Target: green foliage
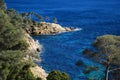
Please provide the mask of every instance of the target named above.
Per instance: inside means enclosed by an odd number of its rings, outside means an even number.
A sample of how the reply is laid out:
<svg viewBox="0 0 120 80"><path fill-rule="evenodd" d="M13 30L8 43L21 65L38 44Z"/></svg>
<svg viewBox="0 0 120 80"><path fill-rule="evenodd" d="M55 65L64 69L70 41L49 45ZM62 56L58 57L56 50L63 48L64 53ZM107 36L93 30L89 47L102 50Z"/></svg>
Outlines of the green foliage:
<svg viewBox="0 0 120 80"><path fill-rule="evenodd" d="M14 46L10 49L15 50L26 50L28 47L29 45L25 42L27 41L22 40L20 41L19 41L17 45Z"/></svg>
<svg viewBox="0 0 120 80"><path fill-rule="evenodd" d="M24 36L23 33L22 29L19 27L14 26L12 22L11 24L11 19L4 11L0 10L0 46L1 44L0 50L5 50L9 49L10 51L14 46L14 50L18 50L21 49L19 50L23 50L27 49L27 43L24 42L23 37ZM15 48L16 46L16 49Z"/></svg>
<svg viewBox="0 0 120 80"><path fill-rule="evenodd" d="M19 14L16 10L12 9L6 10L6 6L4 2L4 0L0 0L0 80L41 80L41 78L35 78L33 74L32 73L29 68L32 66L33 66L33 61L29 60L27 62L23 59L26 55L25 52L28 48L28 45L25 39L23 38L25 38L25 34L23 30L23 29L25 26L29 26L34 25L32 20L31 19L29 16L26 18L25 18L21 15L19 15ZM33 22L36 24L38 24L37 22Z"/></svg>
<svg viewBox="0 0 120 80"><path fill-rule="evenodd" d="M6 9L6 5L4 1L5 0L0 0L0 9L5 10Z"/></svg>
<svg viewBox="0 0 120 80"><path fill-rule="evenodd" d="M15 80L36 80L36 79L28 68L26 69L23 68L17 76Z"/></svg>
<svg viewBox="0 0 120 80"><path fill-rule="evenodd" d="M7 61L11 63L13 62L11 61L15 61L13 63L18 61L22 59L24 55L21 51L15 51L9 50L11 51L7 50L9 51L4 51L0 52L0 60Z"/></svg>
<svg viewBox="0 0 120 80"><path fill-rule="evenodd" d="M41 78L37 78L36 80L43 80Z"/></svg>
<svg viewBox="0 0 120 80"><path fill-rule="evenodd" d="M31 25L38 26L36 25L37 23L37 22L32 20L31 17L32 16L34 16L38 18L39 19L41 20L39 21L43 21L43 16L40 15L34 12L31 12L27 13L21 13L22 18L23 17L25 25L26 24L30 24Z"/></svg>
<svg viewBox="0 0 120 80"><path fill-rule="evenodd" d="M22 60L24 56L24 53L20 51L13 51L9 50L11 51L4 51L0 52L0 80L36 80L40 78L35 78L29 69L29 67L32 65L30 64L22 61Z"/></svg>
<svg viewBox="0 0 120 80"><path fill-rule="evenodd" d="M7 11L3 10L0 9L0 75L0 80L36 80L36 79L33 75L29 69L29 68L31 65L32 64L26 63L28 62L23 61L23 57L24 58L26 54L22 52L24 51L22 50L26 50L28 48L28 44L27 43L24 39L24 35L23 31L24 32L21 27L22 27L23 22L23 18L18 14L16 10L12 9L8 10ZM1 5L0 6L1 9ZM30 64L29 65L29 66L27 65ZM29 67L25 67L27 66ZM1 1L0 3L1 4Z"/></svg>
<svg viewBox="0 0 120 80"><path fill-rule="evenodd" d="M30 60L27 62L26 62L22 59L26 56L25 53L23 53L28 47L28 45L26 41L24 39L24 33L23 29L26 29L32 31L33 26L34 27L37 27L41 25L41 24L31 19L31 15L33 15L37 17L42 21L43 19L44 18L40 15L36 13L32 12L28 13L24 13L20 15L19 14L16 10L12 9L6 10L6 6L4 2L4 0L0 0L0 47L1 45L0 50L0 80L41 80L41 78L35 78L29 69L31 65L32 67L32 63L29 62ZM52 71L47 78L49 80L70 80L68 74L58 71ZM54 22L57 23L57 19L55 17ZM55 76L52 75L55 74Z"/></svg>
<svg viewBox="0 0 120 80"><path fill-rule="evenodd" d="M98 57L102 59L99 60L109 61L111 65L112 64L120 64L119 62L120 60L120 52L119 54L120 50L120 36L106 35L98 37L94 44L94 45L98 48L99 52L98 56L99 55Z"/></svg>
<svg viewBox="0 0 120 80"><path fill-rule="evenodd" d="M116 70L118 70L120 66L120 36L106 35L98 37L94 44L97 48L99 52L97 59L100 63L104 64L106 68L105 73L105 80L108 80L109 78L109 74L110 72L114 72L114 69ZM117 67L113 67L113 65L119 66ZM110 68L115 68L113 69Z"/></svg>
<svg viewBox="0 0 120 80"><path fill-rule="evenodd" d="M120 60L120 36L110 35L105 35L103 36L98 37L94 43L94 45L97 49L97 52L94 51L90 49L85 49L83 52L83 54L94 58L95 60L96 61L104 65L105 69L106 67L104 74L105 74L105 78L103 79L108 80L109 74L109 73L113 72L112 73L114 73L114 71L117 72L114 70L118 70L120 66L120 62L119 64ZM88 68L84 70L85 75L86 74L89 74L90 72L98 70L96 67L88 67ZM110 74L112 75L114 74ZM115 75L114 76L115 78Z"/></svg>
<svg viewBox="0 0 120 80"><path fill-rule="evenodd" d="M13 79L23 65L21 61L21 60L23 57L24 56L22 52L20 51L4 51L0 52L0 79L3 80L11 79L12 78Z"/></svg>
<svg viewBox="0 0 120 80"><path fill-rule="evenodd" d="M45 20L43 19L45 18L41 15L34 12L30 12L29 14L33 15L39 19L41 21Z"/></svg>
<svg viewBox="0 0 120 80"><path fill-rule="evenodd" d="M18 27L22 27L23 23L23 19L21 15L19 15L17 11L13 9L9 9L8 11L7 9L7 13L10 18L10 22L15 26Z"/></svg>
<svg viewBox="0 0 120 80"><path fill-rule="evenodd" d="M70 79L69 75L63 72L62 72L55 70L51 72L50 72L47 78L47 80L70 80Z"/></svg>

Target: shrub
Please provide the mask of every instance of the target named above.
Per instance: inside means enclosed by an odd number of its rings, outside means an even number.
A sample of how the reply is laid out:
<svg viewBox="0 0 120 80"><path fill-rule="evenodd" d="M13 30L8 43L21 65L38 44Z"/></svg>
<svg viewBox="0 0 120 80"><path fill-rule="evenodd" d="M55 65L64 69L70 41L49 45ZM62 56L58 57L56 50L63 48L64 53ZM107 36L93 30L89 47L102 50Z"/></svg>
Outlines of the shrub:
<svg viewBox="0 0 120 80"><path fill-rule="evenodd" d="M0 52L0 67L1 65L0 70L0 78L3 80L14 79L15 77L18 73L21 68L22 68L23 64L21 61L21 60L24 56L24 54L20 51L14 51L8 50L10 51L4 51Z"/></svg>
<svg viewBox="0 0 120 80"><path fill-rule="evenodd" d="M51 72L50 72L47 78L47 80L70 80L70 79L69 75L63 72L57 71L59 70L55 70Z"/></svg>
<svg viewBox="0 0 120 80"><path fill-rule="evenodd" d="M7 50L7 49L11 50L13 47L14 50L23 50L27 48L27 44L24 40L23 37L24 35L22 29L15 26L10 22L10 18L4 11L0 10L0 46L1 44L0 50ZM15 48L16 46L16 49Z"/></svg>
<svg viewBox="0 0 120 80"><path fill-rule="evenodd" d="M4 1L5 0L0 0L0 9L5 10L6 9L6 5Z"/></svg>

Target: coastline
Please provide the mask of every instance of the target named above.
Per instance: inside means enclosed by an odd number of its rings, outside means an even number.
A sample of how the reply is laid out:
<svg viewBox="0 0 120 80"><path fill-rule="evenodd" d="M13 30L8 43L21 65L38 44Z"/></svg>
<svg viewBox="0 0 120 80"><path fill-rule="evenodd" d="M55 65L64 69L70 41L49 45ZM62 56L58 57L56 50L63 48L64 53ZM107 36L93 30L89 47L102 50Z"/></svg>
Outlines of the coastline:
<svg viewBox="0 0 120 80"><path fill-rule="evenodd" d="M106 37L106 41L104 39L103 42L104 47L104 43L109 42L111 43L109 53L110 57L114 60L110 60L111 63L104 60L103 64L100 62L102 62L100 58L95 58L98 60L92 60L94 56L96 57L100 56L96 54L95 55L92 53L101 53L102 56L102 54L100 50L96 50L97 47L92 44L98 41L98 45L101 41L102 43L102 37L99 41L99 36L109 35L113 35L119 36L120 34L119 17L118 19L119 13L119 0L111 0L108 2L103 0L97 1L90 0L82 1L69 1L71 2L65 1L48 1L50 0L44 1L30 1L28 0L24 1L16 0L18 1L1 0L0 2L7 2L5 3L0 5L0 8L3 9L5 16L1 15L1 24L3 24L8 25L8 27L3 25L1 25L1 31L3 26L4 33L0 35L2 36L7 35L11 36L7 38L7 37L3 38L4 40L0 39L6 44L7 47L9 45L6 40L8 39L8 40L10 44L14 43L15 44L17 40L16 39L20 40L22 39L24 40L19 42L20 44L13 48L20 50L20 54L14 50L12 50L12 54L9 53L5 55L4 54L1 53L1 69L0 73L1 73L0 77L8 77L8 80L15 76L22 79L30 78L27 80L33 80L38 79L43 80L47 80L49 75L50 75L49 71L54 70L58 70L63 71L68 74L69 74L71 79L73 80L77 80L82 79L82 80L91 79L104 79L106 76L106 70L108 70L108 75L107 77L111 79L119 79L119 69L113 69L119 67L119 49L117 50L119 44L118 40L119 41L120 39L116 38L115 39L117 40L115 40L111 38L110 39ZM66 30L64 31L57 31L57 30L53 28L54 29L49 28L51 26L46 27L45 25L38 24L42 22L40 21L55 22L55 23L59 22L63 25L62 27ZM21 39L18 34L14 37L12 37L17 31L17 29L8 29L11 28L13 27L11 26L22 29L20 30L26 33L23 33ZM14 56L14 52L16 52L16 58L13 62L12 60ZM110 64L110 68L106 69L106 64L104 63L106 63ZM22 53L24 56L20 60L16 60L19 58ZM77 29L72 30L74 26L79 28L75 28ZM117 57L118 58L114 58L114 54ZM3 17L7 18L4 21ZM109 48L109 45L107 45L107 48ZM8 48L5 52L6 54L7 52ZM7 60L11 58L11 60L7 61ZM26 49L22 51L21 49L25 49L24 48ZM25 67L28 66L27 70ZM9 40L9 39L13 39L14 40ZM109 56L106 56L105 59ZM26 30L23 28L27 28ZM23 68L21 67L23 64ZM56 77L54 73L53 76L55 76ZM9 62L10 66L8 64ZM117 53L118 50L118 55ZM112 52L114 53L113 55ZM8 68L6 67L9 66ZM31 78L33 77L34 79Z"/></svg>
<svg viewBox="0 0 120 80"><path fill-rule="evenodd" d="M75 31L82 30L80 28L68 27L64 27L59 24L53 23L44 22L40 22L39 25L40 26L33 26L30 28L26 28L24 29L28 34L33 35L55 35L67 32Z"/></svg>
<svg viewBox="0 0 120 80"><path fill-rule="evenodd" d="M69 32L81 30L82 29L76 28L62 27L61 25L53 23L51 23L42 22L42 25L44 23L44 26L40 27L38 27L32 30L32 32L24 30L26 31L25 34L25 39L29 45L28 51L26 51L30 54L28 55L27 55L25 59L28 60L28 59L32 59L33 61L37 61L38 62L39 61L40 63L41 59L40 57L39 59L39 56L42 52L42 45L37 41L39 40L35 40L30 36L32 35L39 35L37 36L42 35L55 35L67 32ZM47 74L46 71L41 67L43 66L39 66L37 65L30 68L30 69L33 74L35 77L39 77L43 80L47 80L46 77L48 76L48 72ZM34 34L33 33L34 31ZM39 33L41 34L38 34Z"/></svg>
<svg viewBox="0 0 120 80"><path fill-rule="evenodd" d="M42 46L38 41L33 39L29 34L25 33L25 37L24 38L29 45L29 47L27 51L29 54L23 59L27 61L28 60L32 59L33 61L37 61L38 62L39 61L40 63L41 59L42 58L39 58L40 53L41 55L42 50ZM43 80L46 80L47 75L48 75L42 67L43 66L38 66L37 64L34 66L30 67L30 69L33 74L36 78L39 77Z"/></svg>

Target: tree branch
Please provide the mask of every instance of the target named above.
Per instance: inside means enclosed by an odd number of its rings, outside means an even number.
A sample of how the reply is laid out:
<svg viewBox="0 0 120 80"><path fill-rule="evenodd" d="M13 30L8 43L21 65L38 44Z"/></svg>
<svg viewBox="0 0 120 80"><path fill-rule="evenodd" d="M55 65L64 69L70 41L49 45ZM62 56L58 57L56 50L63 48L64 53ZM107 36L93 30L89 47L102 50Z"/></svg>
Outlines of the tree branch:
<svg viewBox="0 0 120 80"><path fill-rule="evenodd" d="M116 70L120 70L120 68L116 68L108 71L111 72Z"/></svg>

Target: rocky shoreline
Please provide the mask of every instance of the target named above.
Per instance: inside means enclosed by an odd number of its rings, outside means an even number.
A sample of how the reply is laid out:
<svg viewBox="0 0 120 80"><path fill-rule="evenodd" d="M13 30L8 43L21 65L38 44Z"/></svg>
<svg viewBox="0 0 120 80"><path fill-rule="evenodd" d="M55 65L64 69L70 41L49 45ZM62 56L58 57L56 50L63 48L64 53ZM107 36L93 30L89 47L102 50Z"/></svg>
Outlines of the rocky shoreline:
<svg viewBox="0 0 120 80"><path fill-rule="evenodd" d="M33 74L35 77L39 77L43 80L48 80L46 78L48 75L42 67L43 66L34 66L36 67L31 67L30 69Z"/></svg>
<svg viewBox="0 0 120 80"><path fill-rule="evenodd" d="M31 29L26 28L26 30L25 28L26 32L30 34L31 35L53 35L62 33L67 32L81 30L79 28L67 27L63 27L60 25L55 23L41 22L40 21L39 26L35 27L37 26L31 27Z"/></svg>
<svg viewBox="0 0 120 80"><path fill-rule="evenodd" d="M40 53L42 52L42 46L38 41L33 39L30 35L53 35L62 33L67 32L81 30L77 28L73 28L69 27L71 28L65 27L65 28L58 24L53 23L41 22L39 27L33 27L30 29L26 28L25 31L28 33L25 33L25 38L24 36L25 39L29 45L28 51L29 55L27 55L25 59L28 60L26 59L31 59L37 61L41 61L39 57L38 59ZM32 67L30 69L32 73L33 73L35 77L39 77L43 80L46 80L47 75L48 75L42 67L43 66L37 66L39 65Z"/></svg>
<svg viewBox="0 0 120 80"><path fill-rule="evenodd" d="M42 50L42 46L38 41L33 39L29 34L25 33L25 37L24 38L28 44L29 46L27 51L28 55L23 59L26 60L26 61L32 59L34 61L39 61L40 63L41 59L39 57L40 53L41 55ZM46 80L47 75L48 75L42 67L42 66L35 65L35 66L30 67L30 69L33 74L36 78L39 77L43 80Z"/></svg>

